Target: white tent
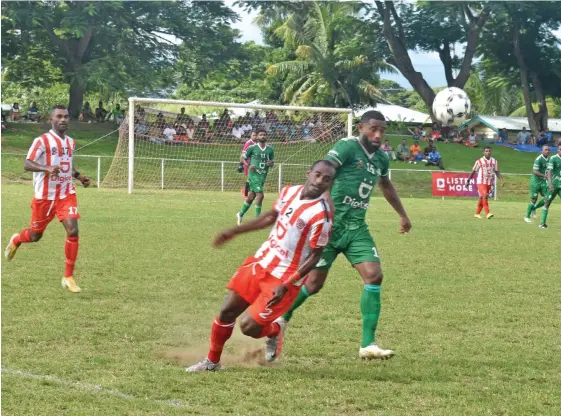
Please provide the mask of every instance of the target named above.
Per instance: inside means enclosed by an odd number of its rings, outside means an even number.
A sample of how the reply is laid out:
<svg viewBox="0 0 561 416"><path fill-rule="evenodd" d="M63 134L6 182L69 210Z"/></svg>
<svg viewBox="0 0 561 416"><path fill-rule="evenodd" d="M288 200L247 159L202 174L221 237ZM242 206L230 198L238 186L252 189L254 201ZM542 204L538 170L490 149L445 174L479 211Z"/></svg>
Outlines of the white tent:
<svg viewBox="0 0 561 416"><path fill-rule="evenodd" d="M355 112L355 116L359 117L367 111L374 110L381 112L389 122L401 122L415 124L420 124L431 123L430 115L421 112L396 105L382 104L378 104L374 107L367 107Z"/></svg>
<svg viewBox="0 0 561 416"><path fill-rule="evenodd" d="M234 107L232 108L228 108L228 111L231 117L236 118L245 116L247 112L253 113L256 110L249 108L244 108ZM250 102L246 103L249 105L258 105L263 104L262 101L258 100L255 100Z"/></svg>

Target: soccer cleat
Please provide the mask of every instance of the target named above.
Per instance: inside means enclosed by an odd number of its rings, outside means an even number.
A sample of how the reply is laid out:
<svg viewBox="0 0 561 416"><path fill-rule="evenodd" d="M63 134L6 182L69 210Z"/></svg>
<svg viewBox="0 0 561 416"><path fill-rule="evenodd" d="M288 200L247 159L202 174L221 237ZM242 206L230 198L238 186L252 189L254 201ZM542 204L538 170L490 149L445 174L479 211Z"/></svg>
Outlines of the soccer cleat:
<svg viewBox="0 0 561 416"><path fill-rule="evenodd" d="M494 216L494 214L490 213L488 214L487 214L486 218L489 219L493 218Z"/></svg>
<svg viewBox="0 0 561 416"><path fill-rule="evenodd" d="M239 211L236 215L237 220L237 224L238 226L242 224L243 218L240 214Z"/></svg>
<svg viewBox="0 0 561 416"><path fill-rule="evenodd" d="M385 349L380 348L377 344L371 344L366 347L360 348L359 353L359 357L363 359L370 360L375 359L386 360L392 358L395 354L393 350Z"/></svg>
<svg viewBox="0 0 561 416"><path fill-rule="evenodd" d="M18 234L17 233L12 235L6 248L5 249L4 255L7 261L11 261L15 255L17 251L18 247L17 245L13 243L14 238L18 236Z"/></svg>
<svg viewBox="0 0 561 416"><path fill-rule="evenodd" d="M204 358L203 360L198 363L186 368L185 371L190 373L203 372L209 371L210 372L217 371L221 369L221 364L219 363L214 363L210 360L208 358Z"/></svg>
<svg viewBox="0 0 561 416"><path fill-rule="evenodd" d="M280 354L282 350L284 330L287 323L282 317L274 321L279 325L280 329L279 334L273 337L268 337L265 344L265 359L267 362L271 362L275 360Z"/></svg>
<svg viewBox="0 0 561 416"><path fill-rule="evenodd" d="M482 218L480 214L475 214L474 217L475 218L481 219Z"/></svg>
<svg viewBox="0 0 561 416"><path fill-rule="evenodd" d="M547 224L543 223L539 225L539 228L545 229L548 228Z"/></svg>
<svg viewBox="0 0 561 416"><path fill-rule="evenodd" d="M524 217L524 221L528 223L532 223L533 222L531 218L527 217Z"/></svg>
<svg viewBox="0 0 561 416"><path fill-rule="evenodd" d="M69 291L73 293L79 293L81 292L81 288L77 285L73 277L69 276L70 277L63 277L61 283L63 288L65 288Z"/></svg>

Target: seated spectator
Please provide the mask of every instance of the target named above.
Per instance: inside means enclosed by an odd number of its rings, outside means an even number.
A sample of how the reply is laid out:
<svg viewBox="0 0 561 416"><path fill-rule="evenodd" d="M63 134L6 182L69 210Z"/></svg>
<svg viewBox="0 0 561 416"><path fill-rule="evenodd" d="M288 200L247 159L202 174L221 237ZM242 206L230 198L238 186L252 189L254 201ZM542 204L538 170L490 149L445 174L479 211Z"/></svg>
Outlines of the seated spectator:
<svg viewBox="0 0 561 416"><path fill-rule="evenodd" d="M434 145L434 141L431 139L429 139L428 146L426 146L423 152L423 155L427 160L429 153L434 152L436 151L436 147Z"/></svg>
<svg viewBox="0 0 561 416"><path fill-rule="evenodd" d="M90 121L95 119L95 117L92 110L89 102L85 102L79 116L79 120L84 121Z"/></svg>
<svg viewBox="0 0 561 416"><path fill-rule="evenodd" d="M410 157L410 150L408 146L407 147L407 143L406 139L402 139L402 143L398 145L397 150L397 159L403 161L408 161L409 163L413 163Z"/></svg>
<svg viewBox="0 0 561 416"><path fill-rule="evenodd" d="M165 129L168 126L165 120L165 118L162 112L159 112L156 116L155 120L154 125L155 128L159 128L161 130Z"/></svg>
<svg viewBox="0 0 561 416"><path fill-rule="evenodd" d="M176 129L170 124L165 124L165 127L162 133L163 134L164 142L171 143L173 143L176 135L177 133Z"/></svg>
<svg viewBox="0 0 561 416"><path fill-rule="evenodd" d="M253 128L251 124L251 120L246 116L242 121L241 123L241 127L244 131L244 134L249 134L252 130Z"/></svg>
<svg viewBox="0 0 561 416"><path fill-rule="evenodd" d="M202 114L201 119L198 123L197 125L196 138L204 140L207 136L207 134L211 134L210 131L210 124L207 119L206 114Z"/></svg>
<svg viewBox="0 0 561 416"><path fill-rule="evenodd" d="M413 129L415 130L412 130L408 128L408 131L411 133L414 140L419 140L420 136L421 127L419 126L417 126Z"/></svg>
<svg viewBox="0 0 561 416"><path fill-rule="evenodd" d="M497 142L500 143L506 143L508 140L508 133L506 129L507 128L502 128L499 132L498 134L498 138Z"/></svg>
<svg viewBox="0 0 561 416"><path fill-rule="evenodd" d="M108 122L113 115L113 117L115 122L119 125L120 125L124 118L124 111L120 108L120 104L116 104L115 108L108 114L107 120Z"/></svg>
<svg viewBox="0 0 561 416"><path fill-rule="evenodd" d="M526 127L523 127L521 131L517 134L517 144L522 145L526 145L530 138L530 132L526 130Z"/></svg>
<svg viewBox="0 0 561 416"><path fill-rule="evenodd" d="M185 114L185 107L182 107L180 110L180 114L177 115L176 119L176 123L180 124L178 125L184 124L186 125L191 119L189 115Z"/></svg>
<svg viewBox="0 0 561 416"><path fill-rule="evenodd" d="M419 132L419 138L420 140L425 141L427 140L427 136L425 128L422 126L421 125Z"/></svg>
<svg viewBox="0 0 561 416"><path fill-rule="evenodd" d="M548 139L546 133L544 129L542 129L539 134L538 139L536 142L536 146L540 147L540 148L544 145L548 143Z"/></svg>
<svg viewBox="0 0 561 416"><path fill-rule="evenodd" d="M140 139L144 140L148 140L150 139L148 131L148 127L142 119L136 118L135 119L135 135Z"/></svg>
<svg viewBox="0 0 561 416"><path fill-rule="evenodd" d="M470 129L470 133L468 137L468 139L466 143L466 146L471 147L477 147L478 145L477 136L475 133L474 128Z"/></svg>
<svg viewBox="0 0 561 416"><path fill-rule="evenodd" d="M381 150L392 160L394 161L397 160L395 153L389 143L389 140L385 140L384 144L381 146Z"/></svg>
<svg viewBox="0 0 561 416"><path fill-rule="evenodd" d="M107 117L108 111L103 108L103 104L102 101L99 101L98 106L95 111L95 117L97 122L101 122L105 121L106 117Z"/></svg>
<svg viewBox="0 0 561 416"><path fill-rule="evenodd" d="M439 131L433 129L431 133L431 139L435 141L443 141L443 139L442 139Z"/></svg>
<svg viewBox="0 0 561 416"><path fill-rule="evenodd" d="M10 120L12 121L16 121L20 119L21 117L21 116L19 104L17 102L12 105L12 109L10 111Z"/></svg>
<svg viewBox="0 0 561 416"><path fill-rule="evenodd" d="M552 142L553 141L553 137L551 132L550 132L548 128L547 130L546 128L545 133L547 140L547 142L548 144Z"/></svg>
<svg viewBox="0 0 561 416"><path fill-rule="evenodd" d="M451 129L449 126L445 125L443 125L442 127L441 125L440 132L441 136L444 140L445 143L449 142L448 141L449 138L450 140Z"/></svg>
<svg viewBox="0 0 561 416"><path fill-rule="evenodd" d="M244 130L241 125L237 122L235 122L231 132L231 134L236 140L241 141L244 134Z"/></svg>
<svg viewBox="0 0 561 416"><path fill-rule="evenodd" d="M255 110L254 116L252 117L251 122L252 126L256 129L260 127L262 123L262 120L259 114L259 110Z"/></svg>
<svg viewBox="0 0 561 416"><path fill-rule="evenodd" d="M410 160L412 160L416 165L418 158L418 156L421 154L422 150L421 148L418 140L414 140L416 141L410 146Z"/></svg>
<svg viewBox="0 0 561 416"><path fill-rule="evenodd" d="M426 166L438 166L441 170L445 170L443 165L441 156L439 152L437 152L436 148L432 147L431 151L428 153Z"/></svg>
<svg viewBox="0 0 561 416"><path fill-rule="evenodd" d="M193 121L191 120L190 120L187 125L186 128L185 133L188 139L189 140L193 140L195 136L195 126Z"/></svg>
<svg viewBox="0 0 561 416"><path fill-rule="evenodd" d="M27 114L28 118L30 121L39 122L40 118L40 112L35 102L34 101L28 109L28 113Z"/></svg>

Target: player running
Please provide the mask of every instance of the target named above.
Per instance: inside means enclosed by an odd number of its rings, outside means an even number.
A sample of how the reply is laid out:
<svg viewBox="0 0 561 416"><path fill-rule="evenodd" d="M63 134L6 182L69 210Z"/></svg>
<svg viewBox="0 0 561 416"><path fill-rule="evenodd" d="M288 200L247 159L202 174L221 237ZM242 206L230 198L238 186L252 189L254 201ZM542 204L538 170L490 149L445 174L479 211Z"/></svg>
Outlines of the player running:
<svg viewBox="0 0 561 416"><path fill-rule="evenodd" d="M532 223L531 215L535 215L535 211L543 206L546 200L545 197L548 193L548 186L546 173L550 150L549 145L543 145L541 154L534 160L532 175L530 181L530 202L528 205L526 215L523 219L528 223ZM543 196L544 198L536 204L539 195Z"/></svg>
<svg viewBox="0 0 561 416"><path fill-rule="evenodd" d="M364 283L360 305L362 316L362 339L359 356L365 359L388 359L394 355L394 351L380 348L375 342L375 334L381 310L381 286L383 277L378 250L366 224L365 217L373 188L378 183L385 198L400 216L400 232L407 233L411 227L410 221L394 187L388 175L389 161L387 156L380 148L386 128L385 117L379 111L368 111L362 115L358 128L361 137L340 139L328 153L326 158L335 164L337 172L331 194L336 209L331 239L315 269L311 271L308 280L301 290L291 308L279 321L282 326L290 320L294 311L310 296L317 293L323 286L330 268L339 253L343 253L351 264L359 273Z"/></svg>
<svg viewBox="0 0 561 416"><path fill-rule="evenodd" d="M539 227L544 229L548 227L546 221L550 205L557 195L561 194L561 139L559 139L557 145L557 154L556 154L549 158L547 168L547 177L548 189L541 215L541 222Z"/></svg>
<svg viewBox="0 0 561 416"><path fill-rule="evenodd" d="M66 267L62 283L70 292L77 293L81 291L73 277L73 273L79 247L78 224L79 218L75 188L72 182L73 177L79 180L85 188L90 185L90 179L77 171L73 164L73 153L75 149L75 140L66 135L69 121L69 116L66 107L58 105L51 110L50 119L52 129L34 140L26 158L24 169L33 172L33 183L35 191L31 206L32 210L31 227L25 229L18 234L12 235L4 254L8 261L12 260L21 244L39 241L48 225L55 216L62 222L67 234L64 250L66 258Z"/></svg>
<svg viewBox="0 0 561 416"><path fill-rule="evenodd" d="M248 176L249 192L240 212L236 214L238 226L242 223L243 216L255 200L255 208L256 216L261 215L262 203L264 196L264 186L270 166L271 168L274 164L274 152L272 147L266 144L266 138L267 132L263 129L257 129L257 143L247 148L242 158L249 162L249 171Z"/></svg>
<svg viewBox="0 0 561 416"><path fill-rule="evenodd" d="M495 175L500 179L502 185L504 186L504 179L500 173L497 160L491 156L492 150L490 147L486 146L483 153L484 156L476 161L468 180L468 184L477 173L477 184L479 197L478 206L474 218L481 218L481 210L484 209L486 214L487 219L491 219L495 215L490 212L488 203L488 199L491 188L494 181Z"/></svg>
<svg viewBox="0 0 561 416"><path fill-rule="evenodd" d="M328 205L322 194L332 186L336 168L329 161L321 160L314 163L308 172L305 186L286 186L281 192L272 209L249 223L221 232L213 242L217 248L237 235L266 228L274 224L268 239L253 256L249 257L233 276L227 286L230 291L220 312L213 323L208 356L200 362L186 369L189 373L220 370L220 360L224 345L232 334L236 319L249 307L249 312L242 317L240 325L243 334L255 338L267 337L266 346L266 361L272 361L280 354L282 346L283 325L275 320L289 309L309 271L315 266L328 242L332 224L332 220Z"/></svg>
<svg viewBox="0 0 561 416"><path fill-rule="evenodd" d="M249 168L249 162L244 159L244 155L248 148L256 143L257 135L256 131L252 131L248 140L244 144L240 158L240 163L238 168L238 172L241 173L243 172L246 180L244 191L244 198L247 198L249 190L248 174Z"/></svg>

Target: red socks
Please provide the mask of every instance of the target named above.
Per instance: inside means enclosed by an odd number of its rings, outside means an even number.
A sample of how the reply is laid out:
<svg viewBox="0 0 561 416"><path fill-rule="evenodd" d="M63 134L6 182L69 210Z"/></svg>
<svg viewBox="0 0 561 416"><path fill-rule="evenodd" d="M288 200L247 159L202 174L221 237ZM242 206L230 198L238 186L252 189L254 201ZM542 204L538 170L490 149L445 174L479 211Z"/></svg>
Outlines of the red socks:
<svg viewBox="0 0 561 416"><path fill-rule="evenodd" d="M484 209L487 215L490 213L489 205L488 204L488 199L486 198L484 198L482 202L483 206Z"/></svg>
<svg viewBox="0 0 561 416"><path fill-rule="evenodd" d="M224 323L220 321L217 317L214 321L212 327L210 341L210 347L209 352L207 358L214 363L220 362L221 355L225 344L232 334L236 322L230 323Z"/></svg>
<svg viewBox="0 0 561 416"><path fill-rule="evenodd" d="M65 245L66 266L65 273L64 277L69 277L73 275L74 267L78 252L79 244L79 237L67 237Z"/></svg>
<svg viewBox="0 0 561 416"><path fill-rule="evenodd" d="M260 334L255 338L272 337L278 335L280 331L280 327L276 322L272 322L263 328Z"/></svg>
<svg viewBox="0 0 561 416"><path fill-rule="evenodd" d="M483 208L483 198L479 198L478 203L477 209L476 211L476 215L479 215L481 211Z"/></svg>
<svg viewBox="0 0 561 416"><path fill-rule="evenodd" d="M27 243L31 242L30 234L31 230L30 228L27 228L22 231L21 231L19 235L15 237L13 241L16 246L18 246L22 244L23 243Z"/></svg>

